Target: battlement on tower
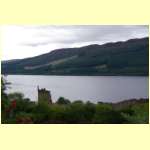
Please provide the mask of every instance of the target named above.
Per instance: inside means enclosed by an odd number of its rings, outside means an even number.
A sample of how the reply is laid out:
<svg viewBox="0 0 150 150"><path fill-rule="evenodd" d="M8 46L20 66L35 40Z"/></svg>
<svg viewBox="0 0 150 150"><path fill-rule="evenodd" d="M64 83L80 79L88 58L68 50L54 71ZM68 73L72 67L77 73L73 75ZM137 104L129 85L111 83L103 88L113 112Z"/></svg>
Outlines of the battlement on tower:
<svg viewBox="0 0 150 150"><path fill-rule="evenodd" d="M52 104L51 92L45 89L46 88L39 89L39 86L38 89L38 103L43 103L44 102L45 103Z"/></svg>

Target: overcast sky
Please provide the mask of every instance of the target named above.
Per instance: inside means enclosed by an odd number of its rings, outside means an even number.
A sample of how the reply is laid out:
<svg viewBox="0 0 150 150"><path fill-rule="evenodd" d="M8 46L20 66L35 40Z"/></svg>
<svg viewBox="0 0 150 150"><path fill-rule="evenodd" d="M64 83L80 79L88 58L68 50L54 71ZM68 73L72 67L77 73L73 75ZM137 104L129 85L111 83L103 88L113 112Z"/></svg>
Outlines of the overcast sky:
<svg viewBox="0 0 150 150"><path fill-rule="evenodd" d="M80 47L85 45L94 44L101 44L109 42L124 41L133 38L140 38L148 36L148 26L138 25L131 26L123 25L80 25L68 26L70 25L62 26L54 26L50 25L42 26L36 26L26 25L22 26L10 25L0 26L1 34L1 40L2 56L2 60L17 59L29 57L32 57L38 55L49 52L55 49L61 48Z"/></svg>

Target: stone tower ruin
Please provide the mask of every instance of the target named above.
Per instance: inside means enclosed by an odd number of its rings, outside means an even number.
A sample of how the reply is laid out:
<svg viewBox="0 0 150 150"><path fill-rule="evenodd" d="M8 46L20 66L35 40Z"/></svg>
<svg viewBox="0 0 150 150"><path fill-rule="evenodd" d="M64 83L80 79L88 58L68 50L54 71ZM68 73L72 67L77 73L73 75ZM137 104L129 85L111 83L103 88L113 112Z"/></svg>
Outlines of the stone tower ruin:
<svg viewBox="0 0 150 150"><path fill-rule="evenodd" d="M46 90L45 88L41 89L40 90L38 85L38 103L43 103L44 102L45 103L52 104L51 94L50 91Z"/></svg>

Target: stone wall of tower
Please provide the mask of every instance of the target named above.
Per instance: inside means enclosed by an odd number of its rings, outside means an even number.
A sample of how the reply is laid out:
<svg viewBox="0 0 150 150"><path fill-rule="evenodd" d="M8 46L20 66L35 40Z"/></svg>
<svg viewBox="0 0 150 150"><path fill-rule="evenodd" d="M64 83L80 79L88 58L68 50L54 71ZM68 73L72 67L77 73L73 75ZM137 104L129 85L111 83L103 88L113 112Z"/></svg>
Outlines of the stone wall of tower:
<svg viewBox="0 0 150 150"><path fill-rule="evenodd" d="M44 102L45 103L52 104L51 94L50 91L49 91L45 89L39 89L38 87L38 103L43 103Z"/></svg>

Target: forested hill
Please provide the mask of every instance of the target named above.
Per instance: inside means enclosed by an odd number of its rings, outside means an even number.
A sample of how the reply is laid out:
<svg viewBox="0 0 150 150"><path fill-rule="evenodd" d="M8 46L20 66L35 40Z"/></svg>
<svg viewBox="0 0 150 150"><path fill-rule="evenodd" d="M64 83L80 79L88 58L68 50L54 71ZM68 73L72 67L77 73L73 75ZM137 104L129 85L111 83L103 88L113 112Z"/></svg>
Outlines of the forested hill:
<svg viewBox="0 0 150 150"><path fill-rule="evenodd" d="M58 49L42 55L30 58L6 61L2 61L2 74L33 74L56 75L148 75L149 51L149 38L143 38L141 39L132 39L124 42L108 43L101 45L90 45L78 48L72 48Z"/></svg>

